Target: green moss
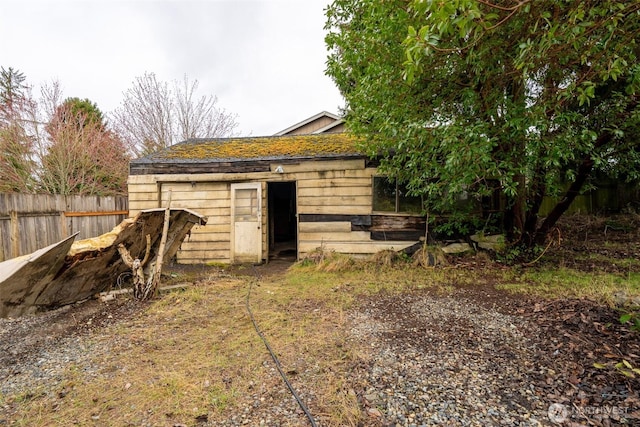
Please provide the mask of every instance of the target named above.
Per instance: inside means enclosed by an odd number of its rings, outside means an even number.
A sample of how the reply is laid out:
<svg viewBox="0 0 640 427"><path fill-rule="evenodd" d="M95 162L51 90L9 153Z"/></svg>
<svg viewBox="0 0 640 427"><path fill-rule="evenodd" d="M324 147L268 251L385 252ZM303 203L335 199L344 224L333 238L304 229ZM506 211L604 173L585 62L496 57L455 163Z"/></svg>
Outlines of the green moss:
<svg viewBox="0 0 640 427"><path fill-rule="evenodd" d="M327 134L325 135L302 135L277 137L236 138L205 140L184 143L176 145L163 152L157 154L157 157L168 159L240 159L274 157L290 157L329 155L361 154L356 147L357 139L347 134Z"/></svg>

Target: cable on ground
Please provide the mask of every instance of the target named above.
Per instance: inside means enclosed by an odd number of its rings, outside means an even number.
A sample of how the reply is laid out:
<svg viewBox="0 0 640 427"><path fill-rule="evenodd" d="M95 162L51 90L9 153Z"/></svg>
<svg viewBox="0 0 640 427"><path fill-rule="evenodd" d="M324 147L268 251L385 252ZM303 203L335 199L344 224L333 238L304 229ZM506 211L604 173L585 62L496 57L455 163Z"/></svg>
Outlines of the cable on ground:
<svg viewBox="0 0 640 427"><path fill-rule="evenodd" d="M309 420L312 427L317 427L317 425L314 418L289 381L276 355L269 344L267 340L259 328L252 312L249 304L253 281L250 281L246 299L246 308L254 328L266 347L272 358L280 375L298 404ZM260 280L260 275L253 265L254 274L256 278Z"/></svg>

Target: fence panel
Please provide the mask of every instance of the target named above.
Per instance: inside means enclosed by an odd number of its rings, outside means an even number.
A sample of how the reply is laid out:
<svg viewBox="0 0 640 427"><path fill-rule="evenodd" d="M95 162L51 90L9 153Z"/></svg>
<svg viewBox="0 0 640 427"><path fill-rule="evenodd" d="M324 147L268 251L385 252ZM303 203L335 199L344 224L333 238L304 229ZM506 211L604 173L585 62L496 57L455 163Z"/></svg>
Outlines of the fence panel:
<svg viewBox="0 0 640 427"><path fill-rule="evenodd" d="M75 232L79 232L77 239L93 237L106 233L128 216L128 198L124 196L112 196L106 197L86 196L37 195L8 193L0 195L0 261L26 254L59 241Z"/></svg>

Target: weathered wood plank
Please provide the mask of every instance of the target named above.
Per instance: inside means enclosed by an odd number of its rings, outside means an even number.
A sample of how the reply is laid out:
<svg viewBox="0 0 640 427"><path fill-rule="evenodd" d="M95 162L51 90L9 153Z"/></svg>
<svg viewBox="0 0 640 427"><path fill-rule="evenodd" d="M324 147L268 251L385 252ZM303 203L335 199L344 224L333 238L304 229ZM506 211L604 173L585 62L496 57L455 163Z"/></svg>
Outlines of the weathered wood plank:
<svg viewBox="0 0 640 427"><path fill-rule="evenodd" d="M230 243L229 239L222 241L184 241L179 252L184 252L204 250L230 250Z"/></svg>
<svg viewBox="0 0 640 427"><path fill-rule="evenodd" d="M195 162L190 162L180 163L176 162L166 163L140 163L133 161L130 165L130 175L161 174L193 174L204 173L214 171L222 173L246 173L271 171L270 166L275 163L273 159L253 159L231 160L227 161L219 159L214 159L210 161L206 160ZM299 165L310 163L349 162L355 160L360 160L363 168L365 163L365 156L361 155L344 155L340 156L332 155L333 156L323 158L316 156L312 158L282 159L278 164L284 166Z"/></svg>
<svg viewBox="0 0 640 427"><path fill-rule="evenodd" d="M161 174L196 174L214 171L222 173L240 173L263 172L270 172L270 161L227 161L188 163L130 163L130 175Z"/></svg>
<svg viewBox="0 0 640 427"><path fill-rule="evenodd" d="M345 196L338 194L333 196L317 197L298 197L298 206L302 207L305 206L325 206L329 205L352 206L362 206L367 208L367 210L371 210L371 196Z"/></svg>
<svg viewBox="0 0 640 427"><path fill-rule="evenodd" d="M287 173L313 172L318 171L345 170L359 170L364 169L365 165L364 159L355 159L351 160L335 160L311 161L296 163L270 163L270 171L274 172L279 166Z"/></svg>
<svg viewBox="0 0 640 427"><path fill-rule="evenodd" d="M190 244L196 242L228 242L230 239L230 231L228 227L226 232L219 232L197 233L192 233L184 240L183 245L186 248L184 245Z"/></svg>
<svg viewBox="0 0 640 427"><path fill-rule="evenodd" d="M405 215L378 215L374 214L372 217L372 221L371 230L379 231L384 230L424 230L426 226L426 218L421 216Z"/></svg>
<svg viewBox="0 0 640 427"><path fill-rule="evenodd" d="M149 180L151 182L138 183L134 184L130 183L128 185L128 194L135 193L158 193L158 186L157 182Z"/></svg>
<svg viewBox="0 0 640 427"><path fill-rule="evenodd" d="M338 191L341 196L365 196L369 198L369 203L371 203L372 190L370 185L363 186L347 186L339 188L327 186L321 187L298 187L298 197L320 197L335 196Z"/></svg>
<svg viewBox="0 0 640 427"><path fill-rule="evenodd" d="M371 240L382 241L417 241L425 237L425 230L403 230L399 231L395 230L391 230L389 231L371 231L370 236Z"/></svg>
<svg viewBox="0 0 640 427"><path fill-rule="evenodd" d="M370 239L369 232L361 231L357 231L353 232L349 231L350 232L341 232L319 233L299 233L299 241L314 241L337 242L354 242L369 241Z"/></svg>
<svg viewBox="0 0 640 427"><path fill-rule="evenodd" d="M370 178L366 177L344 177L332 178L312 177L308 179L302 179L298 178L298 188L308 188L312 189L319 188L331 188L354 187L371 187L372 185Z"/></svg>
<svg viewBox="0 0 640 427"><path fill-rule="evenodd" d="M324 206L299 206L299 214L338 214L361 215L365 215L369 214L371 210L371 206L352 206L330 205Z"/></svg>
<svg viewBox="0 0 640 427"><path fill-rule="evenodd" d="M344 222L348 221L352 225L362 225L371 226L371 215L366 215L332 214L299 214L299 220L301 223L306 222Z"/></svg>
<svg viewBox="0 0 640 427"><path fill-rule="evenodd" d="M18 213L15 211L11 211L10 214L11 227L10 225L11 232L10 236L11 248L11 257L13 258L21 255L20 234L20 229L18 221Z"/></svg>
<svg viewBox="0 0 640 427"><path fill-rule="evenodd" d="M172 185L167 188L164 184L162 187L163 196L164 198L165 191L171 190L172 194L172 201L175 197L175 201L200 201L223 200L227 200L229 197L229 191L196 190L192 191L186 188L171 189Z"/></svg>
<svg viewBox="0 0 640 427"><path fill-rule="evenodd" d="M299 222L299 233L320 233L343 232L350 232L352 227L351 222L346 221L344 222L339 222Z"/></svg>
<svg viewBox="0 0 640 427"><path fill-rule="evenodd" d="M157 180L152 174L143 174L139 175L129 175L127 180L127 184L129 187L134 186L138 186L148 184L156 185L155 184Z"/></svg>
<svg viewBox="0 0 640 427"><path fill-rule="evenodd" d="M238 173L200 173L184 174L180 173L174 174L159 174L129 175L129 185L164 183L193 182L197 183L204 182L227 182L250 181L268 181L272 182L283 181L302 181L324 179L358 178L360 179L369 179L377 173L375 168L369 168L362 170L342 170L318 172L306 172L277 174L270 171L266 172Z"/></svg>
<svg viewBox="0 0 640 427"><path fill-rule="evenodd" d="M230 231L230 220L228 217L226 222L221 222L217 223L211 222L209 218L207 224L203 226L194 226L191 231L191 235L228 232Z"/></svg>
<svg viewBox="0 0 640 427"><path fill-rule="evenodd" d="M159 203L157 199L154 200L136 201L132 204L132 208L129 211L129 216L132 217L136 214L142 210L153 209L159 207Z"/></svg>
<svg viewBox="0 0 640 427"><path fill-rule="evenodd" d="M191 251L187 252L181 251L176 254L176 259L179 264L203 264L215 262L223 264L230 264L229 255L229 251L210 251L202 250L200 251Z"/></svg>
<svg viewBox="0 0 640 427"><path fill-rule="evenodd" d="M300 253L309 253L316 249L321 247L328 251L332 250L340 253L351 254L374 254L382 250L393 250L397 251L402 250L407 247L411 246L414 242L389 241L385 242L366 241L360 242L337 242L315 241L300 241L298 247Z"/></svg>
<svg viewBox="0 0 640 427"><path fill-rule="evenodd" d="M129 202L135 204L136 202L153 201L157 201L158 197L158 193L156 192L151 193L151 192L146 193L140 192L132 192L134 193L129 193Z"/></svg>

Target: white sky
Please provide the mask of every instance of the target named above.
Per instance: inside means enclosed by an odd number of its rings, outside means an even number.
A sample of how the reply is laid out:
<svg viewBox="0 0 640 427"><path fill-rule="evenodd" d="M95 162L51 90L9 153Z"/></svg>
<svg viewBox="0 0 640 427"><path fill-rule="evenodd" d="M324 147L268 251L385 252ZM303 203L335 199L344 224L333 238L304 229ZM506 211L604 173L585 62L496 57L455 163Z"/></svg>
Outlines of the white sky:
<svg viewBox="0 0 640 427"><path fill-rule="evenodd" d="M190 80L198 80L200 93L218 96L218 106L238 115L239 130L243 136L271 135L324 110L337 114L344 102L333 82L324 73L327 53L324 41L324 10L330 0L0 0L0 65L22 71L37 96L39 85L57 79L62 84L64 97L89 98L106 114L118 106L135 78L154 71L159 81L181 80L185 73Z"/></svg>

